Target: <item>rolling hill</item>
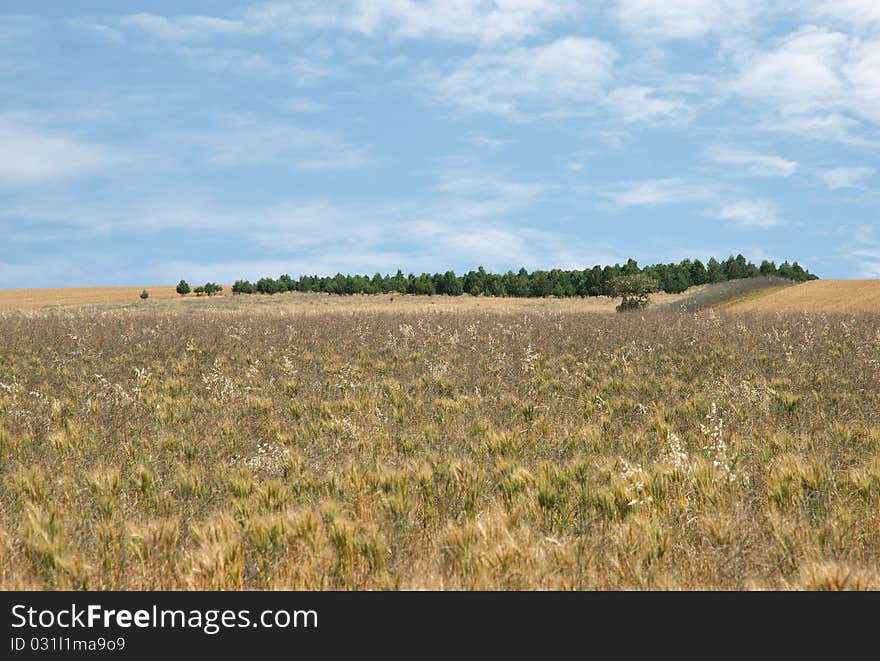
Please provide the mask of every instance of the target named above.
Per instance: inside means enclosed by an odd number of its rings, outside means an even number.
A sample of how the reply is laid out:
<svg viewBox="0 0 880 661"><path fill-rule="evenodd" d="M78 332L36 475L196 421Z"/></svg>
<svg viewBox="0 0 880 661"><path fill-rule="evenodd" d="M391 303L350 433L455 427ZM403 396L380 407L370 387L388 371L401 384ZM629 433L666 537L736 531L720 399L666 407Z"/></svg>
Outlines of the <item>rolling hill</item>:
<svg viewBox="0 0 880 661"><path fill-rule="evenodd" d="M733 302L723 308L727 311L742 312L802 312L857 312L880 311L880 280L816 280L778 289L768 290L762 295Z"/></svg>

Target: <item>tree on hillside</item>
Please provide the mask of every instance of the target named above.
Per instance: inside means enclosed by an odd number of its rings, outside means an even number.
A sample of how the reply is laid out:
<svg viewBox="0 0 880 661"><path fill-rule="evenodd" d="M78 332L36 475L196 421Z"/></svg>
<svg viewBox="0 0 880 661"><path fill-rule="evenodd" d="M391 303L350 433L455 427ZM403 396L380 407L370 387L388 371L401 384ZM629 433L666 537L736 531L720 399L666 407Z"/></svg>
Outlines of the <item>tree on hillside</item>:
<svg viewBox="0 0 880 661"><path fill-rule="evenodd" d="M708 283L708 276L706 268L700 260L696 258L690 266L690 271L691 279L694 285L700 285Z"/></svg>
<svg viewBox="0 0 880 661"><path fill-rule="evenodd" d="M777 267L773 261L769 261L765 259L762 262L759 268L761 274L765 276L773 276L777 275Z"/></svg>
<svg viewBox="0 0 880 661"><path fill-rule="evenodd" d="M630 275L619 276L609 281L606 285L606 294L613 298L622 298L621 302L616 309L621 312L642 309L650 305L650 295L659 289L658 281L642 273Z"/></svg>
<svg viewBox="0 0 880 661"><path fill-rule="evenodd" d="M707 268L707 278L709 283L721 282L725 280L726 276L722 265L713 257L708 260L706 268Z"/></svg>
<svg viewBox="0 0 880 661"><path fill-rule="evenodd" d="M176 292L180 295L183 296L187 294L191 291L189 284L183 279L181 279L176 288Z"/></svg>
<svg viewBox="0 0 880 661"><path fill-rule="evenodd" d="M641 272L641 271L636 260L630 258L621 270L622 275L635 275Z"/></svg>
<svg viewBox="0 0 880 661"><path fill-rule="evenodd" d="M670 293L682 293L692 285L689 268L674 264L668 264L664 270L661 282L663 291Z"/></svg>

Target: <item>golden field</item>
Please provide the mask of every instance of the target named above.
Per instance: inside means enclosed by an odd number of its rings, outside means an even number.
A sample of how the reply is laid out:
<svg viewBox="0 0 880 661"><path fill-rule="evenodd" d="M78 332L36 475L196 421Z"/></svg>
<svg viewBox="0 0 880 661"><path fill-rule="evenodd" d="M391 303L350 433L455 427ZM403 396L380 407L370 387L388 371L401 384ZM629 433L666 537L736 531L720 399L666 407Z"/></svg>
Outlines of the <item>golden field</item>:
<svg viewBox="0 0 880 661"><path fill-rule="evenodd" d="M175 292L175 286L132 287L100 287L29 289L0 289L0 310L40 308L54 306L72 306L106 304L122 304L140 301L139 296L145 288L149 294L149 301L176 299L181 297ZM224 287L222 294L228 293L228 287ZM187 298L196 297L191 293Z"/></svg>
<svg viewBox="0 0 880 661"><path fill-rule="evenodd" d="M777 288L773 291L763 291L753 298L733 303L728 309L732 311L741 312L870 312L880 311L880 280L815 280L788 287Z"/></svg>
<svg viewBox="0 0 880 661"><path fill-rule="evenodd" d="M730 314L713 312L584 315L580 301L354 297L291 294L278 297L224 297L0 312L0 589L702 589L880 589L880 315L867 313Z"/></svg>
<svg viewBox="0 0 880 661"><path fill-rule="evenodd" d="M113 305L119 307L141 306L146 309L156 310L156 303L165 311L168 305L208 305L214 311L270 307L276 311L281 309L306 313L333 311L398 311L402 306L405 311L524 310L553 310L575 312L614 312L618 302L606 297L552 299L532 298L503 298L463 296L423 296L400 294L338 296L321 293L288 292L269 296L260 295L238 296L231 294L231 286L224 285L224 291L210 297L191 294L182 297L177 294L174 286L138 287L115 287L0 290L0 310L37 309L56 307L102 306ZM659 293L651 297L656 305L675 303L688 295ZM139 295L146 288L150 297L145 301L140 300ZM703 289L695 286L688 293Z"/></svg>

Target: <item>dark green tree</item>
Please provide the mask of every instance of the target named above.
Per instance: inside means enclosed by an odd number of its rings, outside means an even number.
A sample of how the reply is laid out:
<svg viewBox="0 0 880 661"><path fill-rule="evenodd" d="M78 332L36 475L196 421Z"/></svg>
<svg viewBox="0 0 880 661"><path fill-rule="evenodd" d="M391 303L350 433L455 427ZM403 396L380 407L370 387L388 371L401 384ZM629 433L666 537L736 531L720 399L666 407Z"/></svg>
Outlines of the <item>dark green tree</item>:
<svg viewBox="0 0 880 661"><path fill-rule="evenodd" d="M530 296L537 297L547 297L551 292L551 282L547 272L539 270L532 273L530 277L530 284L529 288Z"/></svg>
<svg viewBox="0 0 880 661"><path fill-rule="evenodd" d="M773 276L777 275L777 269L775 264L773 261L769 261L765 259L761 263L759 270L762 275L767 276Z"/></svg>
<svg viewBox="0 0 880 661"><path fill-rule="evenodd" d="M707 261L707 277L709 283L714 283L721 282L727 279L722 265L713 257Z"/></svg>
<svg viewBox="0 0 880 661"><path fill-rule="evenodd" d="M708 283L708 275L705 267L699 259L695 259L690 268L691 280L694 285L700 285Z"/></svg>
<svg viewBox="0 0 880 661"><path fill-rule="evenodd" d="M255 286L250 282L246 280L237 280L233 285L231 290L233 294L253 294L255 291Z"/></svg>
<svg viewBox="0 0 880 661"><path fill-rule="evenodd" d="M614 298L622 298L621 302L616 309L622 312L642 309L650 305L650 295L659 289L659 283L643 273L619 276L609 281L606 285L606 294Z"/></svg>

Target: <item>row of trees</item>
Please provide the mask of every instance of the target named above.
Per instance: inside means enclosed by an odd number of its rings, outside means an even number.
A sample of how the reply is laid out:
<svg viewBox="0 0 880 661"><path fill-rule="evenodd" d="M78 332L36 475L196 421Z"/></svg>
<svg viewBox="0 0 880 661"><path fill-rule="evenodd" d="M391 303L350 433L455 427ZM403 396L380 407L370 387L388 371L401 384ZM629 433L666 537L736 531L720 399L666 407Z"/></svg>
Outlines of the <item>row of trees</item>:
<svg viewBox="0 0 880 661"><path fill-rule="evenodd" d="M377 273L371 277L366 275L302 276L296 279L286 274L276 279L264 277L253 283L247 280L237 280L232 288L233 294L273 294L287 291L318 292L341 294L372 294L393 292L422 295L444 294L457 296L461 294L524 297L545 297L596 296L609 294L609 283L620 277L642 274L655 281L660 290L670 293L679 293L694 285L761 276L775 276L797 281L818 279L798 264L785 262L779 266L766 260L757 266L740 254L721 261L712 258L704 265L699 259L640 267L633 258L623 264L580 270L538 270L530 273L524 268L502 274L487 273L483 267L459 277L452 270L441 274L404 275L399 269L394 276Z"/></svg>
<svg viewBox="0 0 880 661"><path fill-rule="evenodd" d="M205 283L204 285L197 286L191 290L190 285L185 280L181 279L176 288L176 292L182 296L184 296L192 291L198 296L205 294L209 296L222 292L223 288L222 286L212 282Z"/></svg>

